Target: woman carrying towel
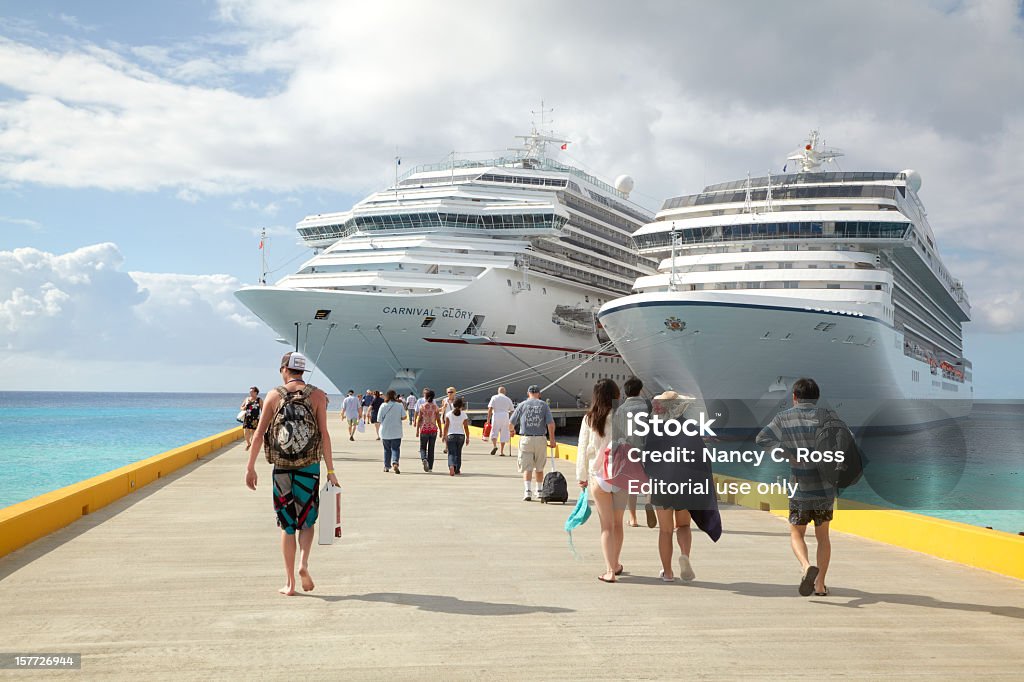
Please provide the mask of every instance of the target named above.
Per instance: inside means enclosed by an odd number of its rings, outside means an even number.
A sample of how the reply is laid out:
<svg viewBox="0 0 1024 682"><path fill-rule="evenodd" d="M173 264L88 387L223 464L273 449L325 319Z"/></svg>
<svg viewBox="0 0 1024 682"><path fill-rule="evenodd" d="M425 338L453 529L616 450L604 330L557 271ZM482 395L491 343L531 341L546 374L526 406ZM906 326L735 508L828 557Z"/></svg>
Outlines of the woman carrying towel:
<svg viewBox="0 0 1024 682"><path fill-rule="evenodd" d="M685 581L693 581L695 576L690 560L692 544L691 520L716 543L721 534L721 520L717 505L713 475L710 465L698 457L696 462L668 462L645 460L643 468L653 483L676 484L678 490L684 490L683 484L703 484L704 492L679 493L653 492L650 498L656 509L659 532L658 549L662 567L659 577L663 582L673 582L676 577L672 566L673 536L680 551L678 562L678 577ZM653 413L664 421L685 420L695 399L669 390L653 398ZM680 431L676 436L668 436L663 428L662 435L651 433L646 438L645 449L652 452L684 448L694 453L703 453L705 443L699 435L689 436Z"/></svg>
<svg viewBox="0 0 1024 682"><path fill-rule="evenodd" d="M623 516L628 496L627 491L605 481L603 467L605 451L611 441L613 404L620 394L618 386L608 378L599 380L594 386L591 406L583 419L578 441L577 458L577 478L580 488L586 488L595 501L600 521L602 550L606 564L604 573L597 578L603 582L614 583L623 570L619 561L623 542Z"/></svg>

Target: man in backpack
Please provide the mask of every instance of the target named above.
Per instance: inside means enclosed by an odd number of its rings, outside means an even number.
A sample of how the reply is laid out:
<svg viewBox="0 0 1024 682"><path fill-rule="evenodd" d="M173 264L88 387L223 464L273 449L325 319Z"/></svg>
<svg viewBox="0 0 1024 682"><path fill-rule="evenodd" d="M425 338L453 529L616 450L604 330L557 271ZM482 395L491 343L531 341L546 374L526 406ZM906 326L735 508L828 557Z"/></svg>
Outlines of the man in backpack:
<svg viewBox="0 0 1024 682"><path fill-rule="evenodd" d="M253 491L257 487L256 459L261 448L274 465L272 481L274 507L281 533L282 549L286 571L286 584L278 591L287 596L295 595L295 567L296 549L295 536L297 532L300 557L298 572L303 590L312 591L315 586L307 567L314 536L314 525L318 515L320 471L320 457L324 459L330 484L339 485L334 469L330 437L327 427L327 396L323 391L304 382L302 376L307 369L307 359L299 352L289 352L282 357L280 369L283 385L268 394L250 449L245 478L246 485Z"/></svg>
<svg viewBox="0 0 1024 682"><path fill-rule="evenodd" d="M825 576L830 563L831 551L829 524L833 517L835 488L823 478L817 465L809 461L801 462L795 458L797 448L806 448L810 451L815 450L819 421L817 402L820 396L819 387L812 378L800 378L793 384L792 395L793 406L781 412L758 434L756 441L759 446L772 449L783 448L789 459L791 471L791 486L796 485L789 503L789 519L791 534L791 545L803 571L798 591L801 596L826 596L828 592L825 582ZM817 544L816 565L809 563L805 534L808 524L813 521Z"/></svg>
<svg viewBox="0 0 1024 682"><path fill-rule="evenodd" d="M540 500L540 487L543 480L547 456L547 447L555 448L555 423L549 407L540 397L541 391L539 386L531 385L528 389L528 399L517 405L510 418L510 435L514 436L518 432L520 436L519 442L518 471L523 474L524 490L523 501L531 501L533 496ZM534 476L532 497L530 487L531 472Z"/></svg>

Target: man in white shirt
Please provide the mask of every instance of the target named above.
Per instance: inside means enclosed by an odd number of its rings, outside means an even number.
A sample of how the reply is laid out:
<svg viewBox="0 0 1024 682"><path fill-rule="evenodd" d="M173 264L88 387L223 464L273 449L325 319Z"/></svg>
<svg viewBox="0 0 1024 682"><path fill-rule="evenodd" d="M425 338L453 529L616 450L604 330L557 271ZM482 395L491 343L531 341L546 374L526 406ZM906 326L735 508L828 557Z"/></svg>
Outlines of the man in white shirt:
<svg viewBox="0 0 1024 682"><path fill-rule="evenodd" d="M356 430L360 413L360 405L359 400L354 394L354 390L350 389L342 404L342 414L347 422L350 441L354 441L354 434Z"/></svg>
<svg viewBox="0 0 1024 682"><path fill-rule="evenodd" d="M505 444L510 441L510 416L514 408L512 400L506 396L506 387L500 386L496 394L490 398L488 405L487 421L491 423L491 435L492 449L490 453L492 457L500 448L500 456L505 456Z"/></svg>

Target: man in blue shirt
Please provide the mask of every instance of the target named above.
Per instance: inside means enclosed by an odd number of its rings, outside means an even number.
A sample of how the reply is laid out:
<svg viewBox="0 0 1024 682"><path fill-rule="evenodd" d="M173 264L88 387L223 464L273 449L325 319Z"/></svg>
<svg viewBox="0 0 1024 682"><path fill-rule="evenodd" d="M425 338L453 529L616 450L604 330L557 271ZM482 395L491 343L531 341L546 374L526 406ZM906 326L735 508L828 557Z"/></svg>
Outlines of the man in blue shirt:
<svg viewBox="0 0 1024 682"><path fill-rule="evenodd" d="M524 484L524 501L531 501L530 481L532 472L534 479L532 496L539 498L540 486L543 479L548 447L555 448L555 424L549 406L540 399L540 386L532 385L528 389L528 399L519 404L512 413L510 420L511 435L519 434L518 471L523 474Z"/></svg>

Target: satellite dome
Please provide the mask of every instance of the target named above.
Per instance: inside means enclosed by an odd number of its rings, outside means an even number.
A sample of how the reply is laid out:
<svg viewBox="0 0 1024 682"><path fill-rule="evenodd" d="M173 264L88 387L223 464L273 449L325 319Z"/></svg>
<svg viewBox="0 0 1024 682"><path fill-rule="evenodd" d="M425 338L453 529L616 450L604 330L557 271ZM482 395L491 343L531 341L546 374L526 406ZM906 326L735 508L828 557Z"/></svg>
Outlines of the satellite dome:
<svg viewBox="0 0 1024 682"><path fill-rule="evenodd" d="M633 189L635 185L634 179L628 175L620 175L615 180L614 185L617 190L628 195Z"/></svg>
<svg viewBox="0 0 1024 682"><path fill-rule="evenodd" d="M918 193L921 187L922 181L921 175L915 170L907 169L901 172L906 176L906 183L909 188L916 193Z"/></svg>

